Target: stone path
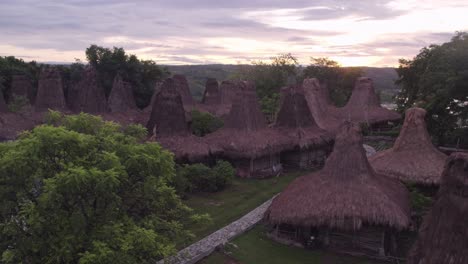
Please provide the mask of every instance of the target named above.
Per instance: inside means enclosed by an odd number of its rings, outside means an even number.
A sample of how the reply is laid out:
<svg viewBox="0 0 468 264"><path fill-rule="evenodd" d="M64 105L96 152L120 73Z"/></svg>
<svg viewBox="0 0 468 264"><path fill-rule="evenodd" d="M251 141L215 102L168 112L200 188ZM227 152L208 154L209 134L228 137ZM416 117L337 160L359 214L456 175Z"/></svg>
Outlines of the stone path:
<svg viewBox="0 0 468 264"><path fill-rule="evenodd" d="M270 205L274 197L273 197L261 205L239 219L213 233L199 241L178 252L176 255L160 261L156 262L158 264L193 264L205 257L209 255L218 247L225 244L234 238L250 229L260 221L261 221L265 212Z"/></svg>

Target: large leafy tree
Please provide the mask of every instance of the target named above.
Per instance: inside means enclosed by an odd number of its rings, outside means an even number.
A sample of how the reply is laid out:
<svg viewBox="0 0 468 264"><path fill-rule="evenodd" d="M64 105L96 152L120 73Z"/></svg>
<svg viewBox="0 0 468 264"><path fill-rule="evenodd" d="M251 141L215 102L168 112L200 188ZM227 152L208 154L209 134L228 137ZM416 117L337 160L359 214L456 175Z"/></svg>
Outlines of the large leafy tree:
<svg viewBox="0 0 468 264"><path fill-rule="evenodd" d="M169 74L167 68L161 67L151 60L140 60L134 55L128 55L123 48L115 47L111 49L95 45L92 45L86 49L86 56L89 64L95 67L99 74L100 81L105 89L107 96L110 92L115 74L120 73L124 79L132 84L133 89L138 107L143 108L149 104L154 88L156 82L161 80Z"/></svg>
<svg viewBox="0 0 468 264"><path fill-rule="evenodd" d="M174 252L176 241L180 242L189 235L183 225L194 219L190 209L185 206L169 184L175 175L175 167L171 154L155 143L139 143L147 132L140 126L130 126L124 129L118 125L87 114L63 117L56 111L48 116L49 125L43 125L23 134L18 141L0 144L0 240L1 263L148 263Z"/></svg>
<svg viewBox="0 0 468 264"><path fill-rule="evenodd" d="M311 57L311 64L304 69L302 73L302 78L318 78L322 85L325 85L329 88L331 100L338 106L342 106L346 103L352 92L355 80L362 75L362 69L358 67L349 67L345 68L341 67L339 63L328 58L318 57L319 58Z"/></svg>
<svg viewBox="0 0 468 264"><path fill-rule="evenodd" d="M35 84L37 81L38 75L40 68L38 64L34 61L26 62L21 59L16 58L13 56L0 57L0 88L6 97L11 84L12 76L16 74L21 75L27 75Z"/></svg>
<svg viewBox="0 0 468 264"><path fill-rule="evenodd" d="M279 100L280 98L279 93L281 88L287 85L296 83L298 68L298 59L290 53L284 53L274 57L271 57L269 62L261 61L255 61L252 66L241 68L240 78L249 80L255 83L262 110L270 121L274 121L274 116L279 106Z"/></svg>
<svg viewBox="0 0 468 264"><path fill-rule="evenodd" d="M424 108L428 111L428 126L429 130L439 144L454 143L452 144L461 143L468 146L468 135L467 131L468 119L468 34L464 32L459 32L450 41L441 45L431 45L422 49L412 60L401 59L399 68L397 70L399 77L397 84L402 88L397 98L398 107L402 111L412 106L418 106Z"/></svg>

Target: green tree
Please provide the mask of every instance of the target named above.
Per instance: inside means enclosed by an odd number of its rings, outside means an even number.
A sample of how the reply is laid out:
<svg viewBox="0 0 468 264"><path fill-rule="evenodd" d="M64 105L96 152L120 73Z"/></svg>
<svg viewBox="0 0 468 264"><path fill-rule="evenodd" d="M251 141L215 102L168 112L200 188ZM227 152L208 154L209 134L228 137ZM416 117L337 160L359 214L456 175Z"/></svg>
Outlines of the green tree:
<svg viewBox="0 0 468 264"><path fill-rule="evenodd" d="M216 117L208 113L201 112L197 110L193 110L191 113L192 118L191 125L191 130L193 134L197 136L202 137L217 130L222 127L223 127L224 123L223 123L222 119Z"/></svg>
<svg viewBox="0 0 468 264"><path fill-rule="evenodd" d="M440 144L455 144L460 140L463 145L468 146L468 102L468 34L464 32L459 32L448 42L441 45L431 45L422 49L412 60L401 59L399 68L397 70L399 77L397 84L402 88L397 97L398 110L403 111L408 108L414 106L418 106L427 110L428 128L436 141Z"/></svg>
<svg viewBox="0 0 468 264"><path fill-rule="evenodd" d="M103 121L100 117L83 114L65 117L54 112L48 121L59 126L43 125L22 134L18 141L0 144L0 248L3 263L151 263L162 257L175 252L175 241L180 241L189 236L183 225L195 219L190 209L183 204L170 185L175 175L175 165L171 154L155 143L137 143L143 127L134 127L124 130L117 124Z"/></svg>
<svg viewBox="0 0 468 264"><path fill-rule="evenodd" d="M342 106L346 104L352 92L354 85L356 79L362 75L362 69L357 67L350 67L344 68L339 65L339 63L328 58L316 58L312 57L311 60L312 63L303 70L302 79L309 78L317 78L321 83L329 88L330 94L330 99L338 106Z"/></svg>
<svg viewBox="0 0 468 264"><path fill-rule="evenodd" d="M26 62L21 59L16 58L13 56L0 57L0 89L2 89L4 96L8 97L11 86L12 76L15 75L25 75L29 77L34 84L37 84L38 76L40 70L40 66L34 61ZM33 85L34 88L37 85Z"/></svg>
<svg viewBox="0 0 468 264"><path fill-rule="evenodd" d="M143 108L149 104L156 82L161 80L169 75L167 68L158 66L153 60L140 60L134 55L128 55L123 48L114 47L111 51L111 49L95 45L92 45L86 49L86 56L89 64L95 67L98 72L99 78L101 83L105 89L107 96L110 93L113 83L114 78L117 73L121 74L124 80L130 82L132 86L136 101L138 107Z"/></svg>
<svg viewBox="0 0 468 264"><path fill-rule="evenodd" d="M252 66L241 68L239 75L240 78L252 81L255 83L259 100L261 104L262 110L266 115L269 121L272 122L279 106L279 93L281 88L288 85L297 83L296 82L298 67L298 59L290 53L285 53L274 57L271 57L269 62L259 61L254 61Z"/></svg>

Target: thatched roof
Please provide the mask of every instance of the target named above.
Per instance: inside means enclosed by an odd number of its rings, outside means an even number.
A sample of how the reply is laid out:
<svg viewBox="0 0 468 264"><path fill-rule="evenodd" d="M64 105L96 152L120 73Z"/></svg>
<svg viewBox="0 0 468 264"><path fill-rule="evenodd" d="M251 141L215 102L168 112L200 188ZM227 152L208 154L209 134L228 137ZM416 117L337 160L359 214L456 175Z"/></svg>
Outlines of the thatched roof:
<svg viewBox="0 0 468 264"><path fill-rule="evenodd" d="M6 104L2 89L0 89L0 112L8 112L8 108Z"/></svg>
<svg viewBox="0 0 468 264"><path fill-rule="evenodd" d="M221 102L221 104L231 105L237 93L238 85L235 81L226 80L221 83L221 84L219 88L220 92Z"/></svg>
<svg viewBox="0 0 468 264"><path fill-rule="evenodd" d="M41 71L38 83L38 89L35 103L34 107L36 111L46 111L47 109L62 110L66 109L66 104L64 95L62 79L60 73L57 68L48 68Z"/></svg>
<svg viewBox="0 0 468 264"><path fill-rule="evenodd" d="M359 77L356 81L352 94L348 102L343 108L339 109L338 116L349 121L361 123L376 124L391 121L396 121L401 119L401 115L394 111L381 107L379 98L374 89L372 78L364 77Z"/></svg>
<svg viewBox="0 0 468 264"><path fill-rule="evenodd" d="M11 84L9 101L10 100L15 96L21 96L29 100L31 104L34 100L34 91L31 79L28 76L24 75L13 75Z"/></svg>
<svg viewBox="0 0 468 264"><path fill-rule="evenodd" d="M36 126L43 123L44 115L45 112L35 112L29 111L22 113L16 113L10 112L0 113L0 141L9 140L15 140L19 135L22 131L31 130Z"/></svg>
<svg viewBox="0 0 468 264"><path fill-rule="evenodd" d="M187 79L184 75L176 74L172 77L175 83L175 87L180 95L182 99L182 101L185 107L189 107L193 105L194 101L192 96L190 90Z"/></svg>
<svg viewBox="0 0 468 264"><path fill-rule="evenodd" d="M163 82L157 81L154 86L154 90L152 95L151 100L148 106L144 108L144 112L151 112L154 102L161 88Z"/></svg>
<svg viewBox="0 0 468 264"><path fill-rule="evenodd" d="M212 148L221 149L224 155L229 158L255 158L277 153L293 144L292 140L285 135L280 134L275 130L267 127L266 119L261 111L258 103L254 85L251 82L238 82L238 92L233 102L232 107L227 117L225 118L224 127L217 131L206 136L206 138Z"/></svg>
<svg viewBox="0 0 468 264"><path fill-rule="evenodd" d="M221 102L221 98L219 90L219 86L217 80L213 78L208 78L206 82L204 94L202 99L202 103L204 104L211 105L219 105Z"/></svg>
<svg viewBox="0 0 468 264"><path fill-rule="evenodd" d="M109 96L108 101L109 108L111 112L126 112L132 110L136 110L136 105L132 89L131 84L123 81L121 75L117 74L114 79L113 86L111 92Z"/></svg>
<svg viewBox="0 0 468 264"><path fill-rule="evenodd" d="M446 157L446 155L440 152L437 148L432 145L430 136L427 131L425 120L426 110L419 108L411 108L406 111L404 124L396 141L392 148L378 153L370 158L370 162L374 169L378 172L403 181L426 184L438 184L441 176Z"/></svg>
<svg viewBox="0 0 468 264"><path fill-rule="evenodd" d="M275 224L284 223L301 226L326 226L332 228L358 230L364 224L389 226L399 229L406 228L410 223L409 208L409 196L405 187L397 181L375 173L368 162L362 144L362 138L358 125L346 122L341 128L336 138L334 149L326 161L325 166L321 171L297 178L279 195L274 199L265 216L268 221Z"/></svg>
<svg viewBox="0 0 468 264"><path fill-rule="evenodd" d="M154 102L150 118L147 125L148 132L152 135L155 130L157 137L173 136L178 135L188 135L189 131L185 117L185 113L181 96L176 89L176 81L172 78L168 78L163 83L160 90Z"/></svg>
<svg viewBox="0 0 468 264"><path fill-rule="evenodd" d="M425 218L421 227L418 238L411 252L407 261L408 264L437 264L441 263L460 264L468 263L468 154L454 153L447 160L443 174L437 200L431 210Z"/></svg>
<svg viewBox="0 0 468 264"><path fill-rule="evenodd" d="M91 66L87 66L81 75L81 78L79 82L73 86L72 91L72 95L76 95L76 97L72 97L68 96L70 106L73 110L77 111L81 111L89 113L98 113L107 112L108 110L107 100L105 95L104 88L100 85L95 68ZM72 102L76 100L79 102Z"/></svg>
<svg viewBox="0 0 468 264"><path fill-rule="evenodd" d="M304 95L304 91L302 86L293 85L293 86L286 87L281 90L281 102L279 111L278 111L274 127L280 133L284 134L293 139L295 143L290 146L294 148L304 148L317 145L324 145L332 142L332 135L324 130L318 127L311 113Z"/></svg>
<svg viewBox="0 0 468 264"><path fill-rule="evenodd" d="M158 94L154 101L150 118L147 125L148 132L153 136L151 139L159 142L164 147L173 152L178 160L191 161L189 162L201 161L210 155L210 150L208 145L204 143L202 139L196 137L191 134L188 127L185 116L185 112L181 96L176 89L176 83L173 78L169 78L164 81Z"/></svg>
<svg viewBox="0 0 468 264"><path fill-rule="evenodd" d="M330 103L329 95L327 87L320 84L317 78L308 78L304 80L302 85L304 90L305 97L310 110L315 121L319 127L328 131L332 132L336 132L340 126L342 122L341 120L335 117L336 107Z"/></svg>

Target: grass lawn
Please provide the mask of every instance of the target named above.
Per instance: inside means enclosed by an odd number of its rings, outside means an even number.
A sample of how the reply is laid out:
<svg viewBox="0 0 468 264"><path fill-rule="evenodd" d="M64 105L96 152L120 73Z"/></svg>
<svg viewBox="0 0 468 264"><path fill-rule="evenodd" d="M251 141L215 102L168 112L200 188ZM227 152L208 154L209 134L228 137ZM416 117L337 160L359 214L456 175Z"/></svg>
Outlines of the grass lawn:
<svg viewBox="0 0 468 264"><path fill-rule="evenodd" d="M284 189L289 183L297 177L306 173L303 171L301 172L291 172L278 177L266 179L243 179L235 178L231 186L220 192L214 193L203 193L189 196L185 203L190 207L194 209L196 213L206 214L207 213L211 216L212 222L205 224L199 224L188 227L196 236L192 243L215 231L223 227L241 217ZM180 245L180 247L188 246L187 244Z"/></svg>
<svg viewBox="0 0 468 264"><path fill-rule="evenodd" d="M255 228L233 240L224 250L232 257L216 252L207 258L201 261L200 264L232 264L236 263L245 264L320 264L382 264L387 262L381 262L342 255L337 255L329 252L316 250L315 251L282 245L267 238L265 234L265 228L261 225L257 225Z"/></svg>

